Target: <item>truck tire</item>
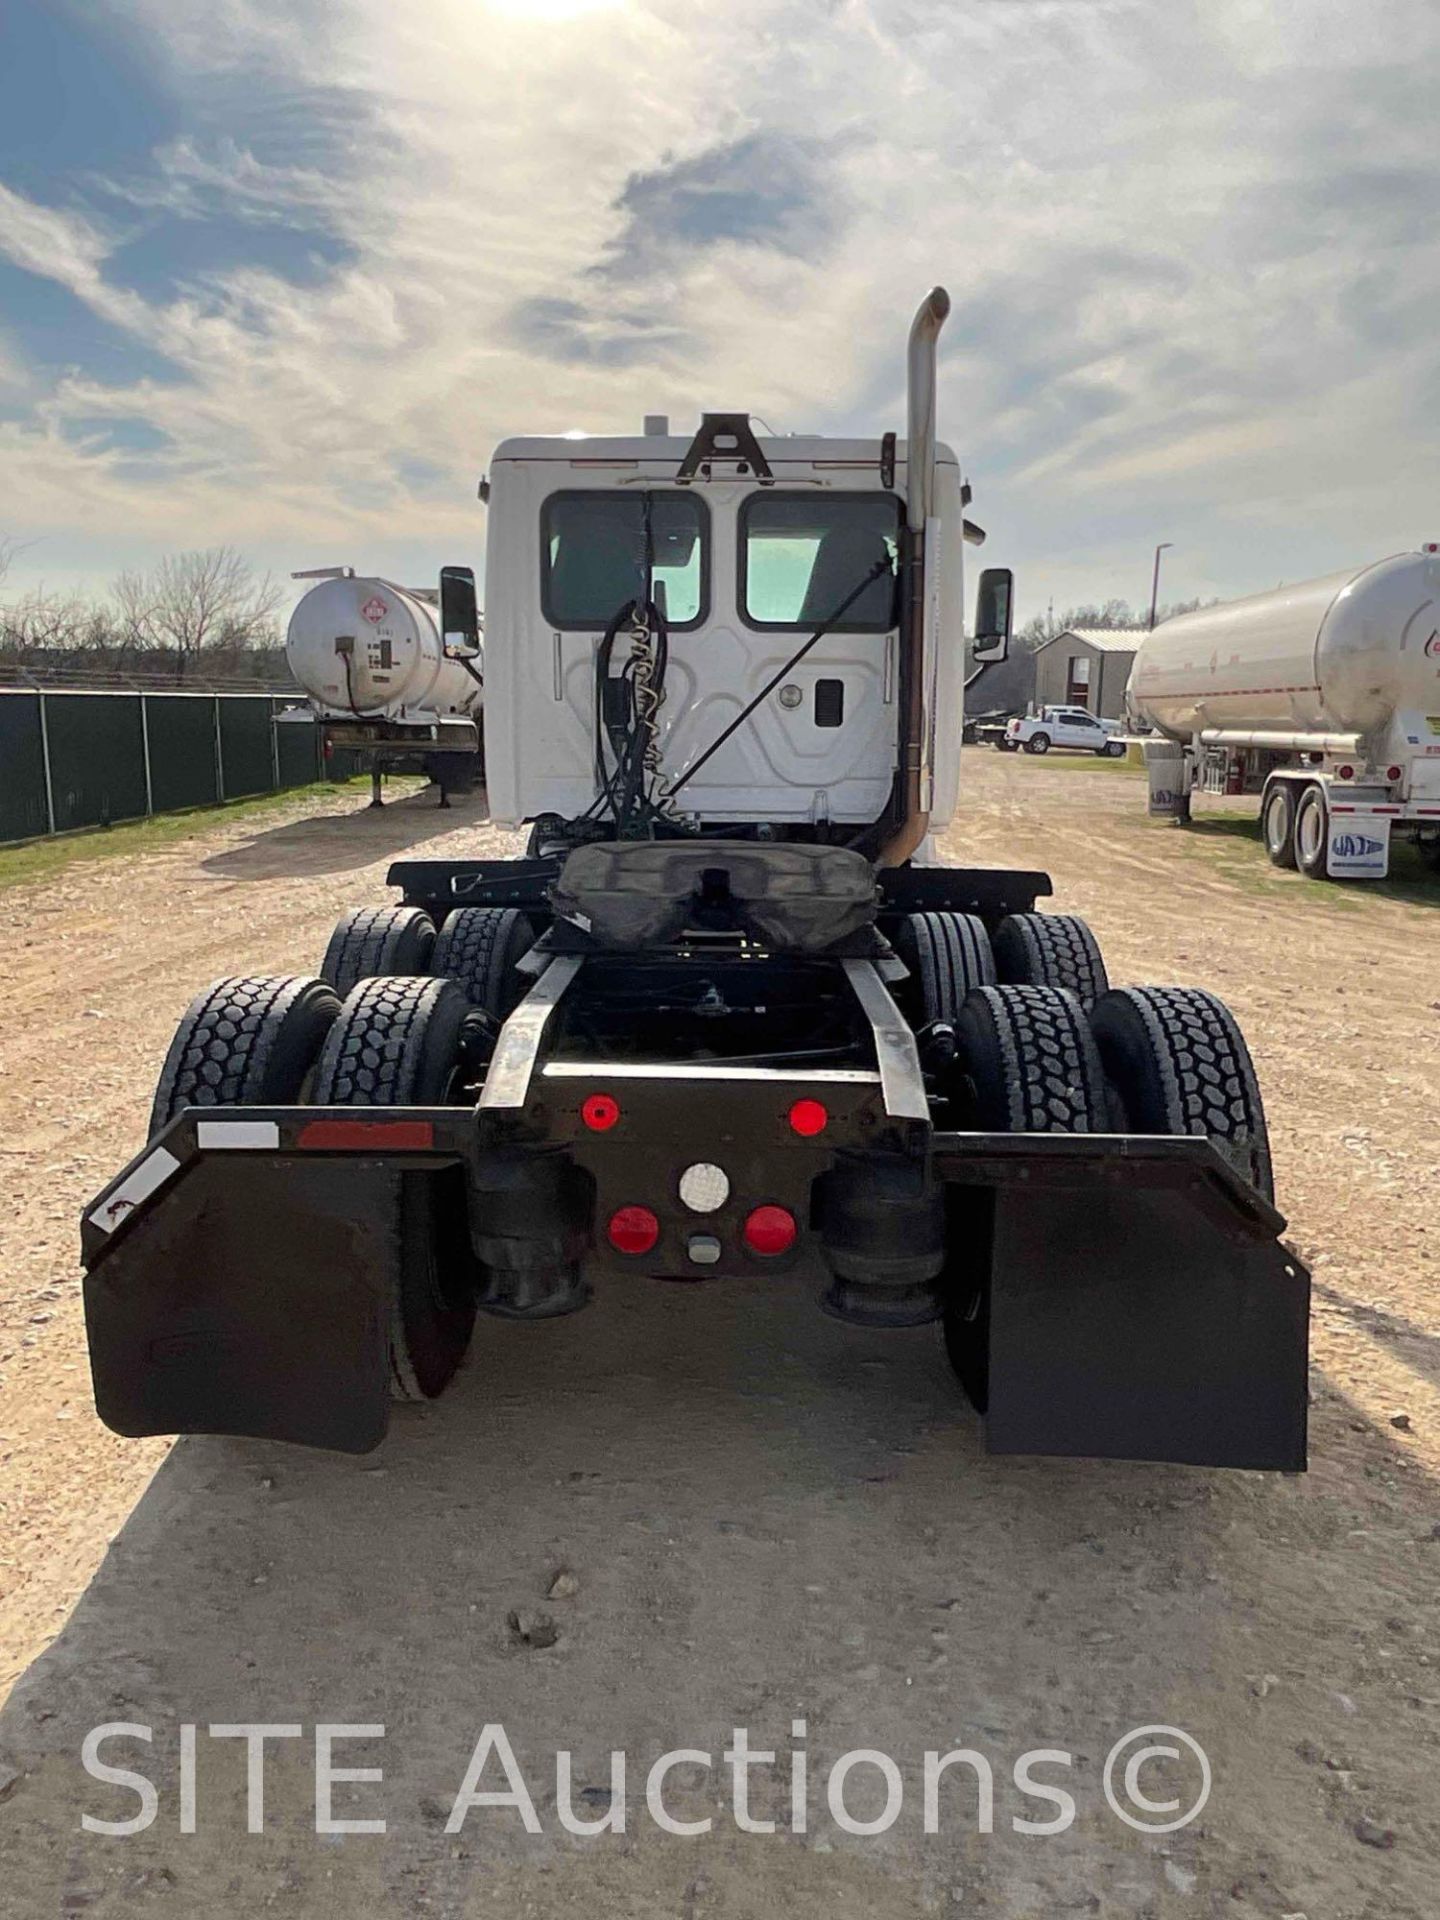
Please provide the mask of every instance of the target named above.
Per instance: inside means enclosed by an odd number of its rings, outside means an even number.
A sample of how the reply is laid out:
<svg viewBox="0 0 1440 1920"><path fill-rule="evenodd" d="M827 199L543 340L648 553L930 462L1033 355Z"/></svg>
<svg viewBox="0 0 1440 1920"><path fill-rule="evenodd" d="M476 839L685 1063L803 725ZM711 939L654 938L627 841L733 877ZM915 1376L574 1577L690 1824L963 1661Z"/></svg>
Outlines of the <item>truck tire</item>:
<svg viewBox="0 0 1440 1920"><path fill-rule="evenodd" d="M1028 913L1006 916L992 937L998 978L1004 984L1045 986L1071 991L1087 1009L1109 988L1108 975L1095 936L1086 922L1077 916Z"/></svg>
<svg viewBox="0 0 1440 1920"><path fill-rule="evenodd" d="M1019 751L1019 742L1002 737L995 742L998 751L1005 753L1013 753Z"/></svg>
<svg viewBox="0 0 1440 1920"><path fill-rule="evenodd" d="M968 998L957 1027L959 1071L968 1095L966 1123L985 1131L1087 1133L1108 1131L1111 1125L1107 1090L1100 1059L1086 1017L1073 995L1047 986L1004 985L977 990ZM982 1414L987 1408L990 1298L989 1243L993 1215L971 1190L951 1189L947 1195L947 1254L950 1268L941 1283L944 1294L943 1333L947 1358L970 1403Z"/></svg>
<svg viewBox="0 0 1440 1920"><path fill-rule="evenodd" d="M1087 1133L1108 1131L1109 1117L1104 1074L1089 1023L1075 996L1048 985L1004 985L979 988L968 997L957 1023L958 1067L968 1084L973 1126L982 1131Z"/></svg>
<svg viewBox="0 0 1440 1920"><path fill-rule="evenodd" d="M342 998L362 979L384 975L418 975L426 972L436 935L433 921L419 907L383 907L350 909L336 922L319 971Z"/></svg>
<svg viewBox="0 0 1440 1920"><path fill-rule="evenodd" d="M436 1172L407 1172L399 1174L399 1256L388 1326L391 1396L400 1401L434 1399L449 1384L469 1348L476 1312L477 1270L470 1244L464 1171L450 1167ZM451 1097L462 1055L462 1031L469 1008L461 991L449 981L420 977L368 978L351 991L327 1038L316 1073L313 1098L316 1104L358 1106L445 1104Z"/></svg>
<svg viewBox="0 0 1440 1920"><path fill-rule="evenodd" d="M517 909L478 907L457 909L447 916L433 945L428 970L433 976L450 979L458 986L470 1004L502 1022L523 998L527 982L514 969L534 941L534 930L528 918Z"/></svg>
<svg viewBox="0 0 1440 1920"><path fill-rule="evenodd" d="M907 1008L917 1029L938 1021L954 1024L969 993L975 988L996 983L996 967L987 930L979 917L944 910L909 914L900 923L894 943L912 975L905 988Z"/></svg>
<svg viewBox="0 0 1440 1920"><path fill-rule="evenodd" d="M1264 795L1261 811L1261 830L1268 858L1277 868L1293 870L1296 866L1295 829L1296 802L1294 784L1288 780L1271 781Z"/></svg>
<svg viewBox="0 0 1440 1920"><path fill-rule="evenodd" d="M326 982L305 976L230 977L216 982L194 999L179 1023L162 1068L152 1106L150 1132L153 1137L186 1106L285 1105L297 1102L331 1025L341 1010L339 1000Z"/></svg>
<svg viewBox="0 0 1440 1920"><path fill-rule="evenodd" d="M1050 737L1042 732L1037 732L1026 739L1023 743L1026 752L1036 755L1043 755L1050 750L1051 742Z"/></svg>
<svg viewBox="0 0 1440 1920"><path fill-rule="evenodd" d="M1128 752L1128 746L1126 742L1118 740L1111 740L1101 751L1103 757L1116 758L1124 757Z"/></svg>
<svg viewBox="0 0 1440 1920"><path fill-rule="evenodd" d="M1206 1135L1252 1187L1268 1200L1274 1200L1273 1173L1262 1099L1250 1054L1234 1016L1221 1000L1205 990L1185 987L1134 987L1112 990L1093 1008L1091 1022L1107 1077L1121 1099L1127 1126L1141 1134Z"/></svg>
<svg viewBox="0 0 1440 1920"><path fill-rule="evenodd" d="M363 980L350 991L326 1037L316 1071L312 1099L315 1105L436 1105L449 1103L462 1059L462 1030L470 1007L463 994L452 982L425 977L381 976Z"/></svg>
<svg viewBox="0 0 1440 1920"><path fill-rule="evenodd" d="M1318 784L1309 784L1303 790L1296 805L1294 828L1295 865L1308 879L1328 880L1327 862L1329 832L1328 807L1324 791Z"/></svg>

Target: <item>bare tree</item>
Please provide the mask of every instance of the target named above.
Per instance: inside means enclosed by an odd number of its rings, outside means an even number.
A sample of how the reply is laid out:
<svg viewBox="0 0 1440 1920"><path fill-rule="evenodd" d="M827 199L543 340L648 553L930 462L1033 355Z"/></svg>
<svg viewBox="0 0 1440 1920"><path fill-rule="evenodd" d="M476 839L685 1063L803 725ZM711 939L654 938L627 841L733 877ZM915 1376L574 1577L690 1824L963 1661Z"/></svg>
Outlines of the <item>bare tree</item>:
<svg viewBox="0 0 1440 1920"><path fill-rule="evenodd" d="M229 545L166 556L149 572L127 572L119 577L112 588L120 636L128 650L162 649L175 655L177 682L183 680L191 662L206 650L242 651L253 646L276 644L274 617L281 600L281 587L268 575L258 577L249 561Z"/></svg>
<svg viewBox="0 0 1440 1920"><path fill-rule="evenodd" d="M1141 630L1147 625L1146 617L1137 612L1123 598L1111 598L1103 603L1074 606L1059 614L1035 615L1017 631L1015 638L1020 647L1032 650L1054 635L1072 629L1113 630ZM1198 598L1161 605L1157 613L1157 622L1215 603Z"/></svg>

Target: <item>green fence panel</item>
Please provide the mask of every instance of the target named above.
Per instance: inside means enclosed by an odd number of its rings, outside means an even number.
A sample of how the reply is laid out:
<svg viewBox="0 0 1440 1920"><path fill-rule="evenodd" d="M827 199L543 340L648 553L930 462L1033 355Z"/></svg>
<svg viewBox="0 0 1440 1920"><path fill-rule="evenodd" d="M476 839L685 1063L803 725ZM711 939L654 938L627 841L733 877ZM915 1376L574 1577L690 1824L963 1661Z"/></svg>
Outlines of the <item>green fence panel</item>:
<svg viewBox="0 0 1440 1920"><path fill-rule="evenodd" d="M144 696L145 721L149 739L153 805L156 813L217 804L219 798L216 779L214 699L203 695L161 694Z"/></svg>
<svg viewBox="0 0 1440 1920"><path fill-rule="evenodd" d="M44 788L44 759L38 695L27 692L0 692L0 843L42 836L49 830Z"/></svg>
<svg viewBox="0 0 1440 1920"><path fill-rule="evenodd" d="M143 817L146 812L146 792L140 706L133 693L46 693L45 705L56 829L60 831Z"/></svg>
<svg viewBox="0 0 1440 1920"><path fill-rule="evenodd" d="M312 717L304 720L281 720L275 727L281 788L290 788L313 783L322 777L319 754L318 731ZM282 711L278 703L275 712Z"/></svg>
<svg viewBox="0 0 1440 1920"><path fill-rule="evenodd" d="M222 778L225 799L271 792L275 785L270 717L272 705L267 697L242 696L223 696L219 698Z"/></svg>

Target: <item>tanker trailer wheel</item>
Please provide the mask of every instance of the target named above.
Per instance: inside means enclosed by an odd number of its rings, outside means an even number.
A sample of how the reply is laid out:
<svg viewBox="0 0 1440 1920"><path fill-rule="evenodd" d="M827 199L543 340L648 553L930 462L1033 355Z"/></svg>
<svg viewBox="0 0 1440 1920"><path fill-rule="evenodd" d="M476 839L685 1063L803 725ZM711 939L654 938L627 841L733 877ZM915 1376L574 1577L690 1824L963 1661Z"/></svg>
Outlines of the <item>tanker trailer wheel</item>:
<svg viewBox="0 0 1440 1920"><path fill-rule="evenodd" d="M351 991L328 1034L315 1075L312 1098L316 1105L386 1106L446 1104L455 1097L462 1077L468 1004L458 987L448 981L419 977L382 977L365 980ZM389 1346L392 1398L422 1402L438 1396L450 1382L468 1350L475 1318L476 1270L469 1239L463 1170L451 1168L400 1174L398 1284L390 1307Z"/></svg>
<svg viewBox="0 0 1440 1920"><path fill-rule="evenodd" d="M223 978L198 995L181 1018L164 1063L152 1105L150 1132L153 1137L186 1106L287 1105L298 1102L327 1033L340 1010L340 1002L326 981L300 976Z"/></svg>
<svg viewBox="0 0 1440 1920"><path fill-rule="evenodd" d="M319 971L342 997L363 979L384 975L417 975L426 973L436 935L433 921L420 908L390 906L347 910L335 924Z"/></svg>
<svg viewBox="0 0 1440 1920"><path fill-rule="evenodd" d="M957 1025L957 1070L963 1078L967 1126L995 1132L1097 1133L1110 1130L1109 1104L1101 1061L1085 1014L1072 994L1045 985L1000 985L970 994ZM989 1274L993 1197L981 1189L954 1188L947 1194L947 1246L954 1263L942 1327L948 1357L970 1403L982 1414L988 1404Z"/></svg>
<svg viewBox="0 0 1440 1920"><path fill-rule="evenodd" d="M1295 814L1294 841L1296 866L1308 879L1326 879L1329 830L1328 807L1323 789L1317 784L1306 785L1299 799Z"/></svg>
<svg viewBox="0 0 1440 1920"><path fill-rule="evenodd" d="M434 976L451 979L462 991L470 1004L503 1023L524 996L527 982L514 969L535 941L533 924L517 909L480 907L456 909L446 917L432 950L427 970Z"/></svg>
<svg viewBox="0 0 1440 1920"><path fill-rule="evenodd" d="M1277 780L1270 783L1262 802L1261 819L1262 836L1267 854L1272 864L1279 868L1293 870L1296 866L1295 827L1296 806L1294 784L1288 780Z"/></svg>
<svg viewBox="0 0 1440 1920"><path fill-rule="evenodd" d="M912 976L902 989L907 1011L918 1030L938 1021L953 1025L971 989L996 983L996 968L988 933L980 917L941 910L907 915L900 923L893 943Z"/></svg>
<svg viewBox="0 0 1440 1920"><path fill-rule="evenodd" d="M1234 1016L1220 999L1205 990L1182 987L1130 987L1109 991L1092 1011L1091 1022L1107 1077L1120 1096L1129 1127L1146 1134L1208 1136L1236 1171L1268 1201L1275 1196L1270 1152L1262 1099L1250 1053Z"/></svg>
<svg viewBox="0 0 1440 1920"><path fill-rule="evenodd" d="M1006 916L992 937L997 971L1000 982L1015 985L1039 985L1068 990L1077 995L1084 1006L1088 1007L1108 989L1108 975L1095 937L1087 922L1077 916L1028 913Z"/></svg>
<svg viewBox="0 0 1440 1920"><path fill-rule="evenodd" d="M1023 744L1026 752L1036 755L1042 755L1048 752L1051 746L1051 741L1049 735L1042 732L1037 732L1029 737Z"/></svg>

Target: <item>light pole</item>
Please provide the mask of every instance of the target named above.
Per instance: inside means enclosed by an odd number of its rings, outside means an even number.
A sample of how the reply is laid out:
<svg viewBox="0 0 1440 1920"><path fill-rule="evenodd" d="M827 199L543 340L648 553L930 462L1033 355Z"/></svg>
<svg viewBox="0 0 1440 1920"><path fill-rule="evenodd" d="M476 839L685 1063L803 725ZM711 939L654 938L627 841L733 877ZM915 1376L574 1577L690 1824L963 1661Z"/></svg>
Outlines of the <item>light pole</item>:
<svg viewBox="0 0 1440 1920"><path fill-rule="evenodd" d="M1156 546L1154 556L1154 565L1152 581L1152 595L1149 618L1149 630L1153 631L1156 623L1158 600L1158 586L1160 567L1160 559L1162 552L1170 548L1174 543L1164 542Z"/></svg>

